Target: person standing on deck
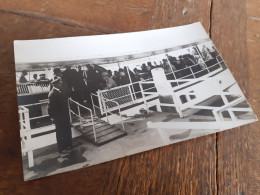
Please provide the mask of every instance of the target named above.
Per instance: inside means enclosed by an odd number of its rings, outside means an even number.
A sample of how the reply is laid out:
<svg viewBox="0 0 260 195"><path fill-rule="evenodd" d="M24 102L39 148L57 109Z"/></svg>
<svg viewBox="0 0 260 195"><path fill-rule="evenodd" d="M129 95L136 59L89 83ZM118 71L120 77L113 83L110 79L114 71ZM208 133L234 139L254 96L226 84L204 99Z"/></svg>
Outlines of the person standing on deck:
<svg viewBox="0 0 260 195"><path fill-rule="evenodd" d="M22 74L19 80L19 83L25 83L29 81L24 77L27 75L27 71L25 69L24 71L23 69Z"/></svg>
<svg viewBox="0 0 260 195"><path fill-rule="evenodd" d="M69 86L66 80L64 79L62 71L61 72L60 68L54 68L53 72L54 74L54 80L58 79L59 78L61 79L62 83L62 90L64 93L66 97L67 98L71 97L71 88L69 88ZM51 84L51 90L53 86Z"/></svg>
<svg viewBox="0 0 260 195"><path fill-rule="evenodd" d="M37 74L33 74L33 80L31 80L32 83L36 83L38 80L37 76L39 76Z"/></svg>
<svg viewBox="0 0 260 195"><path fill-rule="evenodd" d="M68 104L68 100L62 89L62 82L60 78L53 80L52 83L53 87L48 96L49 101L48 104L48 112L50 117L52 118L55 125L56 131L56 136L57 142L58 152L62 154L67 153L72 147L72 135L70 121Z"/></svg>
<svg viewBox="0 0 260 195"><path fill-rule="evenodd" d="M112 87L117 87L117 85L115 81L111 78L110 77L108 72L103 72L102 74L102 78L105 82L104 90L114 88Z"/></svg>

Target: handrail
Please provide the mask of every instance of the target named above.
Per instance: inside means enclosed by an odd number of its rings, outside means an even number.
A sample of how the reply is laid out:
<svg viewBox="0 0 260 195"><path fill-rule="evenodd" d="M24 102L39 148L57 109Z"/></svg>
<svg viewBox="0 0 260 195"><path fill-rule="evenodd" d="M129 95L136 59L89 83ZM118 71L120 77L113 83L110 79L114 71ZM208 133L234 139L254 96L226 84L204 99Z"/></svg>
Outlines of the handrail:
<svg viewBox="0 0 260 195"><path fill-rule="evenodd" d="M138 84L140 82L148 84L151 84L155 82L149 81L153 79L145 79L147 80L138 81L124 85L115 87L111 89L107 90L101 90L96 93L100 94L114 90L119 89L123 87L131 87L133 88L135 84ZM182 71L186 69L191 69L189 70L193 73L192 74L186 75L181 78L185 78L192 75L195 79L195 74L199 73L206 70L207 70L208 72L210 67L206 67L205 69L195 72L193 72L191 68L199 65L198 62L197 64L190 66L180 70L172 71L174 72L167 73L164 75L175 74L177 72ZM180 79L175 79L175 81L179 86L179 82L182 82L186 79L182 79L178 78ZM134 94L134 95L141 92L141 90L139 91L135 91L130 93L131 95ZM218 60L218 62L211 66L212 67L220 64L223 61L219 62ZM210 60L204 61L204 63L209 61L212 60L211 58ZM112 99L112 100L117 99L120 97ZM220 56L219 54L218 56ZM170 81L169 79L168 81Z"/></svg>
<svg viewBox="0 0 260 195"><path fill-rule="evenodd" d="M221 61L216 60L219 61L210 67L205 66L207 67L206 68L199 71L193 72L192 68L201 64L197 64L190 66L189 66L180 70L178 70L171 72L165 74L165 75L169 75L172 74L176 77L175 73L182 71L186 69L191 71L192 74L187 75L183 77L180 78L184 78L189 76L193 76L195 79L195 74L199 73L206 70L210 73L209 68L213 67L214 66L219 65L222 61L223 63L223 60ZM209 61L212 60L211 58L210 60L204 61L204 64ZM219 54L217 57L220 56ZM178 81L177 84L179 84Z"/></svg>
<svg viewBox="0 0 260 195"><path fill-rule="evenodd" d="M18 109L19 116L20 128L21 132L24 131L30 130L31 128L30 129L30 124L28 120L29 120L28 116L29 112L29 109L24 106L18 106L19 111Z"/></svg>
<svg viewBox="0 0 260 195"><path fill-rule="evenodd" d="M186 69L186 68L191 68L201 64L198 63L191 66L189 66L185 68L180 70L177 70L166 74L167 76L168 74L172 74L173 72L177 72ZM205 61L203 60L204 63L205 63L211 60L212 60L212 59L208 60ZM215 58L221 55L217 55ZM213 59L214 59L214 58Z"/></svg>
<svg viewBox="0 0 260 195"><path fill-rule="evenodd" d="M105 103L105 114L106 114L107 122L110 122L108 121L108 116L107 113L114 114L106 109L108 109L108 107L105 102L112 102L116 104L118 108L117 110L119 111L120 119L121 119L121 125L122 125L122 128L125 131L124 122L123 123L122 114L121 114L121 108L120 108L120 104L117 102L113 100L109 100L110 99L104 98L103 96L101 97L103 100L105 100L104 104ZM99 109L101 108L97 106L94 104L93 99L92 100L93 107L95 109L94 107L97 107ZM98 98L100 97L95 94L91 93L91 98L92 98L92 95L95 96ZM95 111L94 112L95 112Z"/></svg>
<svg viewBox="0 0 260 195"><path fill-rule="evenodd" d="M49 102L48 101L47 98L46 101L44 101L37 103L22 105L22 106L29 110L29 109L25 107L29 107L34 106L45 104ZM34 117L30 117L29 119L30 121L33 120L41 118L44 118L50 116L47 114L45 115Z"/></svg>
<svg viewBox="0 0 260 195"><path fill-rule="evenodd" d="M19 113L20 131L21 143L23 156L25 156L27 152L28 154L28 161L29 167L30 167L34 166L33 155L33 150L32 150L30 145L31 137L31 130L29 116L29 109L24 106L18 106L19 109L21 109L17 112Z"/></svg>
<svg viewBox="0 0 260 195"><path fill-rule="evenodd" d="M68 98L68 102L69 110L70 118L71 118L71 114L70 113L71 113L80 118L80 128L82 124L82 120L86 120L81 116L80 108L78 107L81 107L89 111L91 116L91 120L93 128L94 135L95 141L96 143L97 139L96 136L96 132L94 122L92 110L86 107L75 101L70 98ZM73 104L74 103L77 105L78 113L77 115L74 111L73 112L70 108L70 100Z"/></svg>
<svg viewBox="0 0 260 195"><path fill-rule="evenodd" d="M119 89L123 87L131 86L131 83L123 85L121 85L116 87L110 88L112 89L99 90L98 93L99 93L102 92L100 93L108 92L114 90Z"/></svg>
<svg viewBox="0 0 260 195"><path fill-rule="evenodd" d="M16 84L17 92L18 95L25 94L33 94L49 92L50 88L50 83L46 83L42 82L44 83L38 82L40 83L18 83Z"/></svg>

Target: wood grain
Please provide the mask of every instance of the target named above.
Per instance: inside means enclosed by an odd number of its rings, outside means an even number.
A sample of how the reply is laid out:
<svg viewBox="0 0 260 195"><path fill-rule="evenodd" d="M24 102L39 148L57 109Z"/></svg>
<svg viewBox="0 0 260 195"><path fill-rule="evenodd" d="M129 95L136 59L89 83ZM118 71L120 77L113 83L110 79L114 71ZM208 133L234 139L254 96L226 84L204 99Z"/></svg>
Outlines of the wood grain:
<svg viewBox="0 0 260 195"><path fill-rule="evenodd" d="M52 1L42 0L35 2L27 0L15 0L11 1L3 0L0 4L0 62L1 66L0 77L0 139L0 150L1 154L0 163L0 194L70 194L201 194L257 194L259 190L259 123L231 130L160 148L86 168L27 182L23 181L16 99L13 51L13 40L20 39L35 39L126 32L167 27L187 24L200 21L208 32L249 100L256 113L260 114L259 96L260 98L259 71L259 13L256 5L258 1L254 0L247 4L241 0L220 1L204 0L197 1L191 0L182 1L178 0L142 0L138 1L134 0L125 1L119 0L82 0L77 2L70 0L65 1L59 0Z"/></svg>
<svg viewBox="0 0 260 195"><path fill-rule="evenodd" d="M249 72L249 94L248 98L251 105L255 113L260 117L260 73L259 75L260 69L260 9L260 2L256 0L248 1L247 6L247 49ZM251 124L248 133L248 164L247 162L248 170L248 192L251 194L259 194L260 192L260 143L259 122L257 123Z"/></svg>
<svg viewBox="0 0 260 195"><path fill-rule="evenodd" d="M216 46L220 52L245 95L248 97L248 77L249 71L247 63L247 43L245 38L246 36L246 24L247 20L246 1L241 0L235 4L234 1L214 1L212 10L211 37ZM248 182L248 172L247 168L248 150L248 132L249 126L244 126L220 133L217 136L218 144L218 162L217 166L218 172L217 178L218 186L218 194L244 194L247 192Z"/></svg>

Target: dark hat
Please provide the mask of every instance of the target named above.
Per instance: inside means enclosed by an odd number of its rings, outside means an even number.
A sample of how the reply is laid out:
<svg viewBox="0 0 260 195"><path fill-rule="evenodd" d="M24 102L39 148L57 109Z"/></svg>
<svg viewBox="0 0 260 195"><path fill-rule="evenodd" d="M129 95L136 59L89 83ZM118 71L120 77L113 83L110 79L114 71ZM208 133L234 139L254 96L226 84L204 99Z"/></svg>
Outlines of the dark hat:
<svg viewBox="0 0 260 195"><path fill-rule="evenodd" d="M61 72L60 68L54 68L53 70L54 74L61 73Z"/></svg>

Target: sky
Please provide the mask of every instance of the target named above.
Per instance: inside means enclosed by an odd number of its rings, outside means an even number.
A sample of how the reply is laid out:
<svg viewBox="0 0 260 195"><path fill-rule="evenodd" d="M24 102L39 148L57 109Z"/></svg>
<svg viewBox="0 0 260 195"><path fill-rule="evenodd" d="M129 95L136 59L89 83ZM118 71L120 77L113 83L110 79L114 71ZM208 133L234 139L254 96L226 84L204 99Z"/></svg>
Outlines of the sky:
<svg viewBox="0 0 260 195"><path fill-rule="evenodd" d="M35 40L30 40L14 41L15 58L16 66L22 63L49 62L79 60L98 58L113 57L123 55L128 55L176 47L198 41L204 39L209 38L201 23L196 23L188 25L155 30L106 35L86 36L62 38Z"/></svg>

